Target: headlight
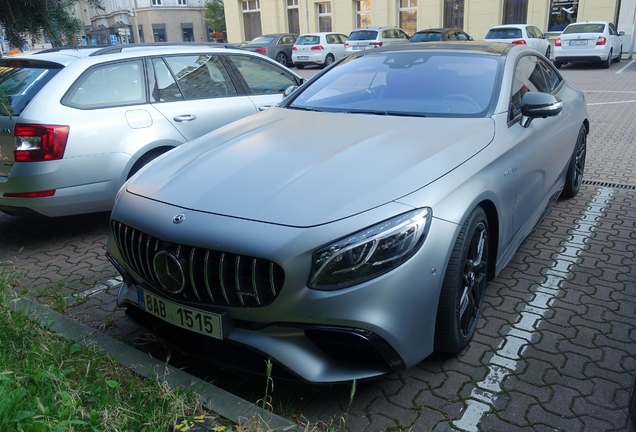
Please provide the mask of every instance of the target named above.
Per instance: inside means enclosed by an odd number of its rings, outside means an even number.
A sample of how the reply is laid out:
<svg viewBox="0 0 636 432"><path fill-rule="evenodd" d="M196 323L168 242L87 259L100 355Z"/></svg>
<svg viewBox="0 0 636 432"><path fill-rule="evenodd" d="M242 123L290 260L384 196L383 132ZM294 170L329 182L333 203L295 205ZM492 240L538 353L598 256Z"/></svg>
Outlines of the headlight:
<svg viewBox="0 0 636 432"><path fill-rule="evenodd" d="M422 244L429 230L432 212L429 207L408 212L365 229L314 252L313 257L313 263L308 284L310 288L322 290L333 290L352 286L379 276L399 266L414 254Z"/></svg>

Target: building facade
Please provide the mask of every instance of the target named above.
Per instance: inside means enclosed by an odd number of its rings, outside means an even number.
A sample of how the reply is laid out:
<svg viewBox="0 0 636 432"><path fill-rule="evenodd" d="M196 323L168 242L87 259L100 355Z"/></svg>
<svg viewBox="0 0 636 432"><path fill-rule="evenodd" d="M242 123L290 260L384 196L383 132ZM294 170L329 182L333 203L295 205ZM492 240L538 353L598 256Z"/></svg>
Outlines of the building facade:
<svg viewBox="0 0 636 432"><path fill-rule="evenodd" d="M210 34L204 18L205 8L205 0L104 0L102 4L104 10L93 7L83 3L81 17L86 25L86 38L85 43L89 45L106 44L118 44L146 42L209 42Z"/></svg>
<svg viewBox="0 0 636 432"><path fill-rule="evenodd" d="M225 0L224 4L229 42L237 42L249 40L261 34L286 32L301 33L324 31L335 31L347 34L358 27L397 25L411 35L417 30L439 27L459 27L478 40L483 39L490 27L501 24L524 23L536 25L545 32L559 33L569 22L589 20L603 20L617 23L620 31L631 34L634 21L634 0Z"/></svg>

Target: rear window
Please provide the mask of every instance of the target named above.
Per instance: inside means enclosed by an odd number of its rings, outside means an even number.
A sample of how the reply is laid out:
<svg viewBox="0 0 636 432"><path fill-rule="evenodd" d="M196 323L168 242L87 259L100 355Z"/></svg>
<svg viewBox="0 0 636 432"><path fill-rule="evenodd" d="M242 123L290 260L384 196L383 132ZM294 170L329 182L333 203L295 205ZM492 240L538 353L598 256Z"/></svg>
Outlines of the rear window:
<svg viewBox="0 0 636 432"><path fill-rule="evenodd" d="M296 42L296 45L315 45L319 44L320 40L319 36L312 35L310 36L300 36Z"/></svg>
<svg viewBox="0 0 636 432"><path fill-rule="evenodd" d="M261 36L259 37L258 37L249 42L248 45L251 44L269 44L273 42L275 38L273 37Z"/></svg>
<svg viewBox="0 0 636 432"><path fill-rule="evenodd" d="M520 29L514 28L499 28L497 29L490 29L485 38L486 39L514 39L522 37L522 33Z"/></svg>
<svg viewBox="0 0 636 432"><path fill-rule="evenodd" d="M605 28L605 24L594 24L587 23L583 24L570 25L564 29L563 34L582 33L603 33Z"/></svg>
<svg viewBox="0 0 636 432"><path fill-rule="evenodd" d="M426 33L417 33L413 36L411 40L412 42L433 41L441 41L442 37L441 33L435 32L430 32Z"/></svg>
<svg viewBox="0 0 636 432"><path fill-rule="evenodd" d="M348 39L349 40L353 41L362 40L375 40L377 37L378 31L364 30L362 31L355 31L351 33Z"/></svg>
<svg viewBox="0 0 636 432"><path fill-rule="evenodd" d="M0 91L8 98L9 106L0 106L0 114L5 115L20 115L28 104L43 87L47 83L62 69L61 65L50 63L36 62L16 60L5 60L0 63ZM7 112L10 108L11 112Z"/></svg>

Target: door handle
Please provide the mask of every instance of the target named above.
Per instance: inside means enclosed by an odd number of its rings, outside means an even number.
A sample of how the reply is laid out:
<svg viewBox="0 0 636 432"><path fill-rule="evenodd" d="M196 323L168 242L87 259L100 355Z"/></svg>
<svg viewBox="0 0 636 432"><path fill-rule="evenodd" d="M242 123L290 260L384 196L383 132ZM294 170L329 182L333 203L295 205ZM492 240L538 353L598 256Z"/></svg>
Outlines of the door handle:
<svg viewBox="0 0 636 432"><path fill-rule="evenodd" d="M196 119L196 115L192 114L189 114L185 115L181 115L173 117L173 120L176 122L188 122L192 121Z"/></svg>
<svg viewBox="0 0 636 432"><path fill-rule="evenodd" d="M264 106L259 106L258 109L260 111L264 111L272 107L270 106L272 105L262 105Z"/></svg>

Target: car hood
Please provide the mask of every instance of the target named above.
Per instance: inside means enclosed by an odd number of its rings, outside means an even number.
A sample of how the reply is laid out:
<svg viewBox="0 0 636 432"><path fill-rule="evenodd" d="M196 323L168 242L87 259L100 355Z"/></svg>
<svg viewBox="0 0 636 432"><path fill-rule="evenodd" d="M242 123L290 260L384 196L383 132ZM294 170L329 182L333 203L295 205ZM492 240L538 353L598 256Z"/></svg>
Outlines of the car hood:
<svg viewBox="0 0 636 432"><path fill-rule="evenodd" d="M401 117L300 111L291 109L273 108L268 111L237 121L178 148L139 173L127 186L128 192L182 208L269 223L299 227L317 226L358 214L400 198L435 181L460 165L490 143L494 134L494 122L489 118L462 119Z"/></svg>

